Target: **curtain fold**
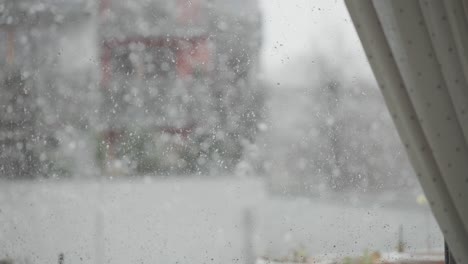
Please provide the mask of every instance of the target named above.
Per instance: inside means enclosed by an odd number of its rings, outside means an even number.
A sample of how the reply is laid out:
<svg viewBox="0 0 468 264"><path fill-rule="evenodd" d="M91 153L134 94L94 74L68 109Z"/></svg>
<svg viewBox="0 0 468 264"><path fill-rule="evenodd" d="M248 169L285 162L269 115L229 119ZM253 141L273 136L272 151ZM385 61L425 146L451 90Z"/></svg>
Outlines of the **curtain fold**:
<svg viewBox="0 0 468 264"><path fill-rule="evenodd" d="M430 203L431 208L458 263L468 263L468 121L468 97L467 74L465 66L467 33L465 12L461 1L414 1L400 0L392 1L346 0L348 9L392 117L421 184ZM450 13L453 8L457 8L456 14Z"/></svg>

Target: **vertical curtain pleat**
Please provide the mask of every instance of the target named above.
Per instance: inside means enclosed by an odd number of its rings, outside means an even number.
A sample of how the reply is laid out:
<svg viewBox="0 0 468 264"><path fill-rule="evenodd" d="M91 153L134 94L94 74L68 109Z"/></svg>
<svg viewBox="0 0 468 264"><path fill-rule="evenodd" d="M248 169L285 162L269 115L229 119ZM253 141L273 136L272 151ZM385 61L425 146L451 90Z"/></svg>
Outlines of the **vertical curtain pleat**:
<svg viewBox="0 0 468 264"><path fill-rule="evenodd" d="M468 149L465 136L466 124L462 111L467 105L466 81L459 56L445 57L443 47L453 45L454 39L451 31L442 31L451 28L451 24L439 25L437 18L443 19L444 9L435 10L436 6L424 6L424 2L400 0L394 1L346 0L347 6L393 119L423 188L430 202L431 207L452 250L456 259L461 263L468 261L468 175Z"/></svg>
<svg viewBox="0 0 468 264"><path fill-rule="evenodd" d="M450 24L450 26L454 34L453 36L455 41L457 53L463 67L463 71L466 79L468 79L468 20L467 15L465 12L468 7L468 3L463 0L446 0L442 1L445 6L446 16Z"/></svg>
<svg viewBox="0 0 468 264"><path fill-rule="evenodd" d="M459 123L463 131L465 142L468 142L468 88L467 81L464 75L462 66L457 51L453 33L450 25L446 17L446 10L443 1L434 1L422 0L420 4L431 39L434 49L436 58L440 65L440 69L444 77L445 83L451 97Z"/></svg>

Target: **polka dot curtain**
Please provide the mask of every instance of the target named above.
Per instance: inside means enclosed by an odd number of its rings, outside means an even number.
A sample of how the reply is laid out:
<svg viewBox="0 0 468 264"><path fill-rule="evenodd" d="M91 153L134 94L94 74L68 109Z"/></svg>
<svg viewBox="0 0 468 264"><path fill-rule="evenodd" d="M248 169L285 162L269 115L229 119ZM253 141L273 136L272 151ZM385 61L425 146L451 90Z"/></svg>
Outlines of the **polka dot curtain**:
<svg viewBox="0 0 468 264"><path fill-rule="evenodd" d="M468 1L458 0L435 1L427 0L416 1L400 0L392 1L346 0L347 7L399 133L441 229L458 263L468 263L468 82Z"/></svg>

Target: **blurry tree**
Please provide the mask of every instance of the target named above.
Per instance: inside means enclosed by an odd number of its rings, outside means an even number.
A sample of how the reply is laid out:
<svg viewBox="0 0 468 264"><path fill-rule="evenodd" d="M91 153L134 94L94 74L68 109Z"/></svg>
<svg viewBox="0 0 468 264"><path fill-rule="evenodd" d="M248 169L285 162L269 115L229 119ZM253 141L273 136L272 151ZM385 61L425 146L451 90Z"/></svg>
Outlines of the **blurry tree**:
<svg viewBox="0 0 468 264"><path fill-rule="evenodd" d="M275 190L290 193L300 193L319 194L327 190L343 191L350 190L372 191L403 188L407 190L417 186L417 182L398 136L376 83L367 74L349 76L349 68L324 53L318 56L309 55L298 58L291 70L296 72L305 71L305 80L298 82L285 81L279 85L272 85L272 100L270 106L273 129L269 136L268 158L272 164L269 172L272 178L272 186Z"/></svg>
<svg viewBox="0 0 468 264"><path fill-rule="evenodd" d="M364 77L354 76L350 80L345 73L347 67L330 65L330 59L323 58L318 60L320 64L319 78L317 83L311 84L312 93L312 99L315 105L314 110L319 118L314 122L318 129L321 148L315 155L323 173L326 172L329 188L337 190L350 189L375 190L383 188L415 187L415 179L411 177L412 169L406 158L400 141L394 128L387 109L376 84Z"/></svg>
<svg viewBox="0 0 468 264"><path fill-rule="evenodd" d="M82 98L81 92L89 88L91 68L87 67L88 74L69 67L75 63L72 59L64 63L63 56L71 54L64 51L64 43L70 35L77 34L77 30L90 15L89 0L80 0L67 2L19 0L5 0L0 3L0 67L0 90L2 94L0 114L0 141L2 152L0 160L1 174L10 177L37 176L63 175L64 172L74 170L69 165L74 163L63 164L65 154L64 149L77 142L63 140L61 133L88 126L86 119L92 115L85 112L93 108L82 106L93 102L91 93ZM72 33L67 36L64 32L69 32L72 24L74 25ZM74 47L72 53L77 53Z"/></svg>

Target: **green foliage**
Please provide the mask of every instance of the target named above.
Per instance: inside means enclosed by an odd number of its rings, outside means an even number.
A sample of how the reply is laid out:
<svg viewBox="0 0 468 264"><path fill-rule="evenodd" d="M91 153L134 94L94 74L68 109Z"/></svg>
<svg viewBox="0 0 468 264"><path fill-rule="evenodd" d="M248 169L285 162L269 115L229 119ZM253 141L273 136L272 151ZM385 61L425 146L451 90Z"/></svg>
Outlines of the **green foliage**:
<svg viewBox="0 0 468 264"><path fill-rule="evenodd" d="M378 263L380 258L381 257L380 252L376 251L370 252L370 251L366 249L361 256L356 257L352 257L348 256L342 259L341 263L346 264L369 264Z"/></svg>
<svg viewBox="0 0 468 264"><path fill-rule="evenodd" d="M226 171L232 170L239 161L242 155L243 150L238 136L234 135L229 135L223 138L218 139L214 136L204 135L192 138L190 135L186 137L179 135L174 135L162 132L142 131L134 132L123 132L114 137L113 143L109 143L109 138L102 134L97 137L96 147L96 159L103 170L107 162L113 159L127 162L129 173L146 174L175 174L206 173L213 168Z"/></svg>

